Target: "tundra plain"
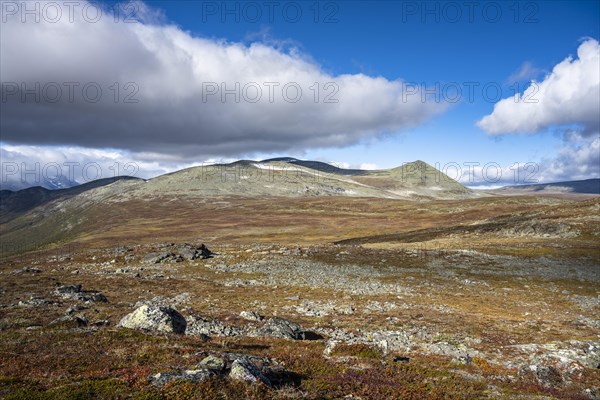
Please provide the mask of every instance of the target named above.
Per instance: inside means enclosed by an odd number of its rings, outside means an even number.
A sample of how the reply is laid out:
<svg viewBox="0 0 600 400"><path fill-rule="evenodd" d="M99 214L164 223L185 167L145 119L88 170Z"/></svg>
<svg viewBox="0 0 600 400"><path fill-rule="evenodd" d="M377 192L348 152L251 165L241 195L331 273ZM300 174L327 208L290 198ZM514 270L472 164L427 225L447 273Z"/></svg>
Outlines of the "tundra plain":
<svg viewBox="0 0 600 400"><path fill-rule="evenodd" d="M0 267L0 396L12 399L117 398L328 399L421 399L512 398L531 399L600 399L600 200L597 196L557 193L510 195L460 193L460 198L395 198L331 195L282 196L181 193L146 189L152 182L119 181L66 198L58 198L15 214L3 213L2 233L3 255ZM147 325L140 328L123 322L124 317L147 307L165 315L168 329ZM171 310L183 318L181 330L170 317Z"/></svg>

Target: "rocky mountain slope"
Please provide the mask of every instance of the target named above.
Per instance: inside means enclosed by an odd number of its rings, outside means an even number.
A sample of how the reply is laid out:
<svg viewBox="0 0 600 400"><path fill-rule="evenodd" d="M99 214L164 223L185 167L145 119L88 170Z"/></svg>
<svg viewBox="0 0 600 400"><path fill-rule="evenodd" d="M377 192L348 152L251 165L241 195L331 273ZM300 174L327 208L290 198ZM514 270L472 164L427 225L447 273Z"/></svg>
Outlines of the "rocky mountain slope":
<svg viewBox="0 0 600 400"><path fill-rule="evenodd" d="M119 177L100 179L70 188L52 190L39 186L32 187L16 191L6 190L0 191L0 223L6 222L26 212L51 201L56 200L65 200L87 191L107 185L119 181L138 181L141 179L127 176L119 176Z"/></svg>

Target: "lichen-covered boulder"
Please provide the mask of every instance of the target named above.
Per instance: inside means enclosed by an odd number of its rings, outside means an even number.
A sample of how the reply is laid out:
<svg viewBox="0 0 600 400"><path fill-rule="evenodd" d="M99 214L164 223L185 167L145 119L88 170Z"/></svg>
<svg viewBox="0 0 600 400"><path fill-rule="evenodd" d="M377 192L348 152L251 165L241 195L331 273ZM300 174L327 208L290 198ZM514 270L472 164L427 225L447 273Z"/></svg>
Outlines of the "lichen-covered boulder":
<svg viewBox="0 0 600 400"><path fill-rule="evenodd" d="M186 328L186 320L181 314L172 308L153 305L142 305L131 313L127 315L119 322L118 327L140 330L144 330L163 333L184 333Z"/></svg>
<svg viewBox="0 0 600 400"><path fill-rule="evenodd" d="M262 373L258 367L248 360L243 358L234 361L231 368L229 375L230 378L236 380L247 381L256 383L260 381L261 382L268 386L272 386L270 380Z"/></svg>
<svg viewBox="0 0 600 400"><path fill-rule="evenodd" d="M302 340L305 338L304 331L300 325L291 321L281 318L275 317L268 320L258 331L259 336L297 340Z"/></svg>

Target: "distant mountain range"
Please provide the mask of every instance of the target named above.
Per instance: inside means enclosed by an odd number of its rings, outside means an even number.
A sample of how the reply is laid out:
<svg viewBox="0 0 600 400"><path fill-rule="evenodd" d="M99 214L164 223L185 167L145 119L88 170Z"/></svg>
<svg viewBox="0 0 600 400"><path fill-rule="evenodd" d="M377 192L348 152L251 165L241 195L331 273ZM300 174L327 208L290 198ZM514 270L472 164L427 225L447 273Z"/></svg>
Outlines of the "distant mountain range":
<svg viewBox="0 0 600 400"><path fill-rule="evenodd" d="M520 185L506 186L495 190L495 192L504 193L516 193L514 194L531 192L552 193L568 193L591 194L595 194L600 195L600 179L586 179L588 180L583 180L559 182L539 184Z"/></svg>
<svg viewBox="0 0 600 400"><path fill-rule="evenodd" d="M495 194L502 195L524 194L569 193L600 194L600 179L525 185L508 186L485 193L471 190L424 162L419 160L392 169L378 170L344 169L321 161L300 160L289 156L260 161L242 160L227 164L194 167L163 175L147 180L126 176L102 179L67 188L62 187L70 183L60 179L46 184L51 188L38 186L16 191L0 190L0 224L46 204L64 201L84 193L90 193L93 198L93 191L103 188L103 193L109 194L111 198L146 199L174 196L190 198L220 196L277 196L281 197L332 196L367 197L401 199L463 199Z"/></svg>
<svg viewBox="0 0 600 400"><path fill-rule="evenodd" d="M126 176L101 179L81 184L63 177L45 179L40 185L23 189L24 182L8 182L3 184L0 191L4 199L2 203L17 202L21 208L28 209L46 201L61 197L68 197L121 180L150 183L141 191L147 192L155 187L162 194L185 191L202 192L206 195L271 195L278 196L329 195L401 198L422 197L441 198L474 197L478 191L473 191L420 160L391 169L377 170L346 169L320 161L302 160L290 157L281 157L258 161L240 160L233 163L194 167L159 176L149 180ZM489 191L497 194L558 193L600 194L600 178L584 180L507 186Z"/></svg>
<svg viewBox="0 0 600 400"><path fill-rule="evenodd" d="M36 185L32 186L27 180L17 179L10 180L11 176L6 176L0 184L0 190L5 190L16 191L26 189L31 187L39 187L50 190L66 189L80 185L78 182L69 179L63 175L54 177L41 179L40 181L35 181Z"/></svg>

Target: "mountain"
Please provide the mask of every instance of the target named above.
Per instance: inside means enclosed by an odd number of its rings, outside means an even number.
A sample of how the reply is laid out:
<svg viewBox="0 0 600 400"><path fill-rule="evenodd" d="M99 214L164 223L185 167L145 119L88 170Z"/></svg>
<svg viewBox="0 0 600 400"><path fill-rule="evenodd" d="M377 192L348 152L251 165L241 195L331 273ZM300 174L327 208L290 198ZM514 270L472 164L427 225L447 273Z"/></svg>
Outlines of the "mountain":
<svg viewBox="0 0 600 400"><path fill-rule="evenodd" d="M261 161L261 163L282 162L297 165L316 170L323 172L335 173L339 174L348 175L363 175L369 171L357 169L348 169L340 168L336 166L323 162L317 161L313 161L301 160L289 157L282 157L280 158L273 158Z"/></svg>
<svg viewBox="0 0 600 400"><path fill-rule="evenodd" d="M6 222L41 205L59 200L63 201L83 193L121 181L127 181L121 185L113 185L107 190L111 198L148 199L172 196L183 196L189 198L219 196L276 196L285 197L330 196L368 197L398 199L456 199L478 197L476 193L422 161L408 163L394 169L376 170L344 169L320 161L307 161L285 157L258 161L241 160L233 163L194 167L163 175L146 181L138 178L122 177L101 179L67 189L51 190L38 186L16 191L2 190L0 200L0 222Z"/></svg>
<svg viewBox="0 0 600 400"><path fill-rule="evenodd" d="M507 186L494 190L499 193L516 194L522 193L523 194L534 192L549 193L568 193L591 194L600 195L600 179L588 179L586 180L569 181L539 184Z"/></svg>
<svg viewBox="0 0 600 400"><path fill-rule="evenodd" d="M37 186L45 189L50 190L66 189L80 185L76 181L70 180L64 175L54 177L50 178L44 178L37 182ZM32 187L30 183L25 180L17 179L11 180L12 176L7 176L6 182L0 183L2 191L17 191Z"/></svg>
<svg viewBox="0 0 600 400"><path fill-rule="evenodd" d="M232 201L244 208L244 204L265 203L264 213L268 213L268 205L274 202L309 203L303 200L331 197L333 202L345 197L351 202L367 198L377 198L390 200L427 201L438 199L464 199L486 196L474 192L420 160L397 168L382 170L355 170L338 168L327 163L284 158L259 161L243 160L227 164L194 167L159 176L148 180L126 177L99 180L72 188L53 191L38 187L17 191L2 191L0 201L0 239L3 243L3 253L16 253L53 243L101 234L109 228L127 231L132 224L150 235L161 226L193 227L200 222L216 224L220 226L235 226L237 219L211 220L211 216L195 212L207 205L227 208Z"/></svg>
<svg viewBox="0 0 600 400"><path fill-rule="evenodd" d="M376 170L342 169L326 163L315 161L305 161L287 157L258 161L242 160L233 163L194 167L160 176L130 188L126 193L128 197L144 198L169 195L188 196L186 197L231 195L240 196L279 196L284 197L333 196L368 197L400 199L453 199L477 197L476 193L422 161L408 163L394 169Z"/></svg>

